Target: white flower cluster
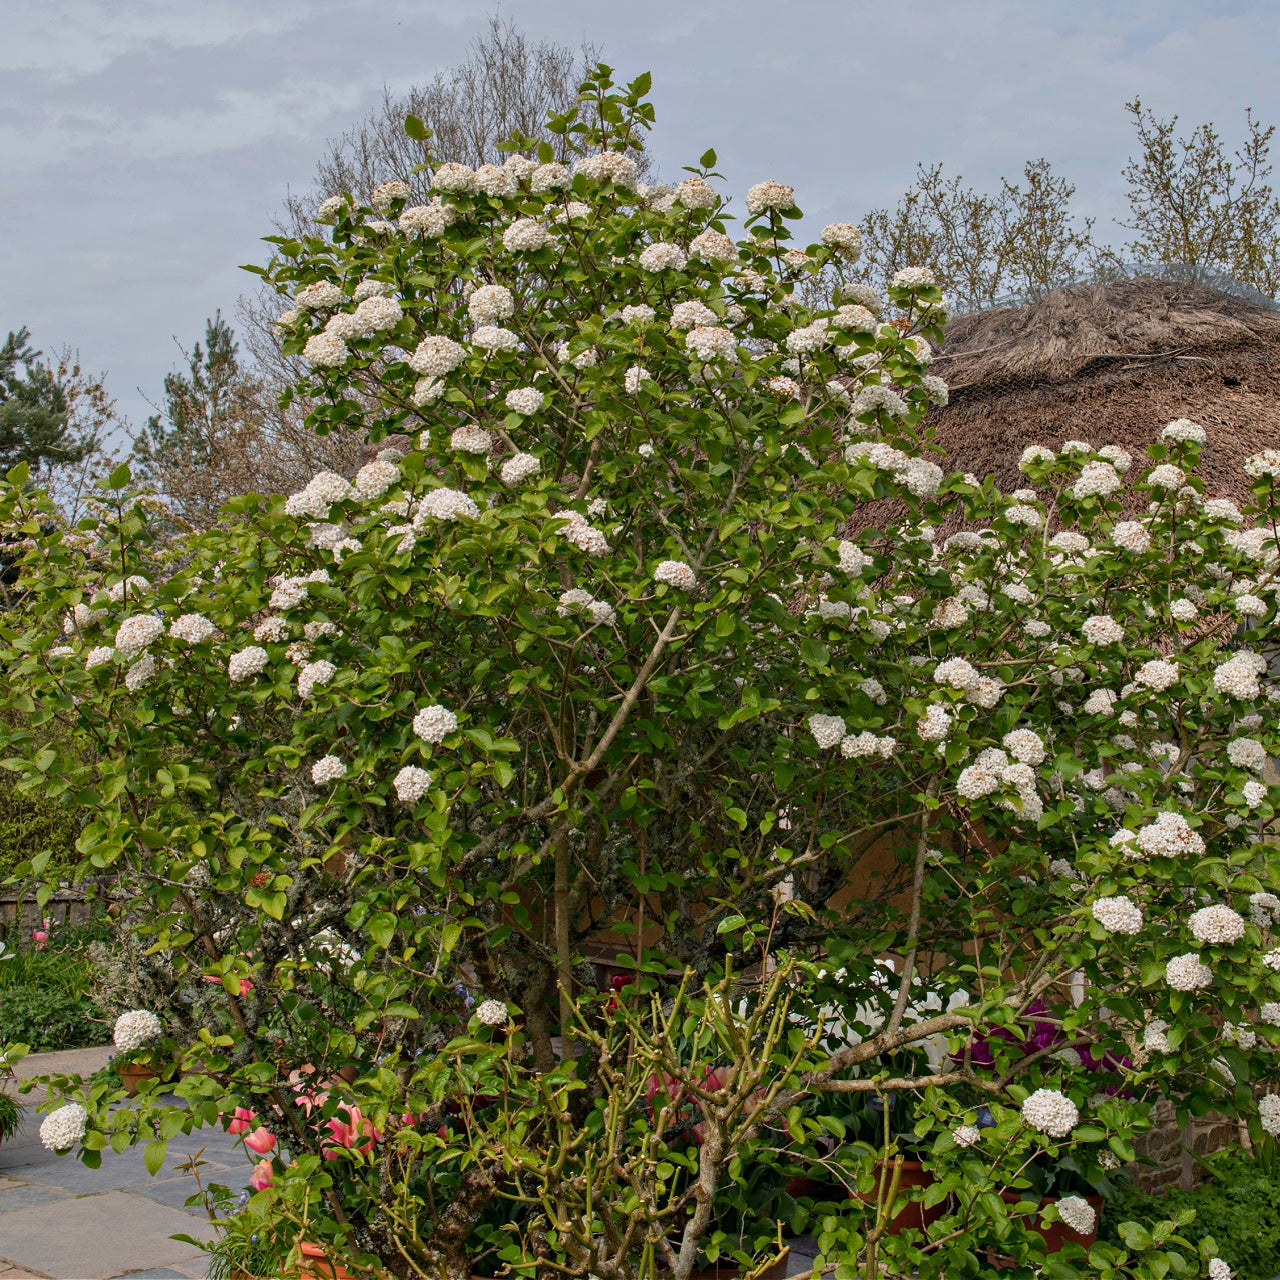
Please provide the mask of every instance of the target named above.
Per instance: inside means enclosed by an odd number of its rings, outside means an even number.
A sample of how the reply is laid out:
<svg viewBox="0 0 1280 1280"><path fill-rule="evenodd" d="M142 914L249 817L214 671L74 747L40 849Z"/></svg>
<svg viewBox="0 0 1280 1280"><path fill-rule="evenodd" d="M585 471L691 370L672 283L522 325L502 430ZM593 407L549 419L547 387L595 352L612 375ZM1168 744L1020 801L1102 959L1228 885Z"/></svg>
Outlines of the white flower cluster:
<svg viewBox="0 0 1280 1280"><path fill-rule="evenodd" d="M711 263L732 262L738 258L738 249L732 238L722 232L709 228L694 237L689 246L691 254Z"/></svg>
<svg viewBox="0 0 1280 1280"><path fill-rule="evenodd" d="M952 1130L952 1136L956 1146L963 1149L973 1147L981 1141L981 1132L975 1125L963 1124Z"/></svg>
<svg viewBox="0 0 1280 1280"><path fill-rule="evenodd" d="M1088 1236L1094 1231L1096 1223L1096 1211L1082 1196L1070 1195L1057 1200L1056 1207L1060 1220L1073 1231Z"/></svg>
<svg viewBox="0 0 1280 1280"><path fill-rule="evenodd" d="M840 741L840 749L843 756L849 759L876 755L882 758L890 758L898 746L897 740L890 736L878 736L869 732L863 732L856 735L847 735Z"/></svg>
<svg viewBox="0 0 1280 1280"><path fill-rule="evenodd" d="M854 224L846 222L837 222L823 227L820 233L821 243L836 251L839 255L851 263L857 261L862 252L862 238L859 230Z"/></svg>
<svg viewBox="0 0 1280 1280"><path fill-rule="evenodd" d="M1046 753L1045 745L1043 739L1033 731L1025 729L1016 729L1004 735L1002 745L1014 759L1031 766L1037 766L1043 763Z"/></svg>
<svg viewBox="0 0 1280 1280"><path fill-rule="evenodd" d="M505 401L506 407L513 412L526 416L531 416L539 412L545 401L545 395L535 387L521 387L513 389L506 394Z"/></svg>
<svg viewBox="0 0 1280 1280"><path fill-rule="evenodd" d="M1152 543L1149 531L1138 521L1123 521L1117 523L1111 530L1112 540L1123 549L1138 554L1146 552Z"/></svg>
<svg viewBox="0 0 1280 1280"><path fill-rule="evenodd" d="M1193 936L1202 943L1222 945L1239 941L1245 934L1245 922L1242 916L1231 908L1219 903L1198 910L1190 917L1188 924Z"/></svg>
<svg viewBox="0 0 1280 1280"><path fill-rule="evenodd" d="M1142 857L1175 857L1183 855L1200 856L1206 850L1204 841L1181 814L1169 811L1161 811L1154 821L1141 827L1132 839Z"/></svg>
<svg viewBox="0 0 1280 1280"><path fill-rule="evenodd" d="M608 554L610 546L603 533L590 524L580 512L570 511L561 515L565 522L560 533L569 543L588 554L598 556Z"/></svg>
<svg viewBox="0 0 1280 1280"><path fill-rule="evenodd" d="M637 169L635 161L619 152L606 151L579 159L575 167L575 174L585 177L589 181L602 183L607 181L625 189L634 189L637 181Z"/></svg>
<svg viewBox="0 0 1280 1280"><path fill-rule="evenodd" d="M688 262L688 254L679 245L663 242L655 242L646 246L639 256L638 263L643 270L655 273L667 270L682 270Z"/></svg>
<svg viewBox="0 0 1280 1280"><path fill-rule="evenodd" d="M315 475L303 490L290 496L286 501L284 510L287 515L321 521L328 520L330 507L335 503L352 499L355 495L353 488L343 477L331 471L323 470Z"/></svg>
<svg viewBox="0 0 1280 1280"><path fill-rule="evenodd" d="M476 503L466 494L448 487L441 487L432 490L424 496L415 515L414 525L419 528L428 520L432 519L447 522L463 519L473 520L478 518L480 513Z"/></svg>
<svg viewBox="0 0 1280 1280"><path fill-rule="evenodd" d="M1081 500L1093 496L1106 496L1119 490L1123 483L1115 468L1110 462L1095 460L1085 464L1078 479L1069 492L1075 500Z"/></svg>
<svg viewBox="0 0 1280 1280"><path fill-rule="evenodd" d="M612 625L616 618L616 610L606 602L594 598L591 593L581 588L572 588L562 593L559 599L556 611L559 616L566 618L577 612L585 612L593 624Z"/></svg>
<svg viewBox="0 0 1280 1280"><path fill-rule="evenodd" d="M313 766L311 772L313 783L318 786L324 786L339 780L347 774L347 767L340 757L332 755L327 755L316 762Z"/></svg>
<svg viewBox="0 0 1280 1280"><path fill-rule="evenodd" d="M843 717L823 714L810 715L807 723L811 734L820 749L827 750L841 743L847 733L846 723Z"/></svg>
<svg viewBox="0 0 1280 1280"><path fill-rule="evenodd" d="M153 615L136 615L124 620L118 628L115 639L115 648L124 659L129 660L137 657L157 639L163 634L163 623Z"/></svg>
<svg viewBox="0 0 1280 1280"><path fill-rule="evenodd" d="M1086 619L1082 627L1082 634L1089 643L1102 646L1118 643L1124 639L1125 628L1108 615L1094 615Z"/></svg>
<svg viewBox="0 0 1280 1280"><path fill-rule="evenodd" d="M737 359L737 340L731 330L713 326L699 325L688 332L686 336L686 347L700 360L707 362L718 360L732 362Z"/></svg>
<svg viewBox="0 0 1280 1280"><path fill-rule="evenodd" d="M1280 1094L1265 1094L1258 1102L1258 1112L1260 1121L1264 1131L1273 1136L1280 1137Z"/></svg>
<svg viewBox="0 0 1280 1280"><path fill-rule="evenodd" d="M434 201L426 205L419 205L405 208L400 215L397 224L400 230L408 234L418 234L428 238L436 238L442 235L456 219L456 211L453 206Z"/></svg>
<svg viewBox="0 0 1280 1280"><path fill-rule="evenodd" d="M256 646L249 646L232 655L228 663L228 674L232 683L239 683L245 681L259 674L267 666L268 656L266 650Z"/></svg>
<svg viewBox="0 0 1280 1280"><path fill-rule="evenodd" d="M929 705L924 716L917 725L917 732L921 739L927 742L940 742L945 740L949 734L954 719L941 705L934 703Z"/></svg>
<svg viewBox="0 0 1280 1280"><path fill-rule="evenodd" d="M1100 898L1092 904L1091 911L1093 918L1109 932L1130 935L1137 934L1142 928L1144 921L1143 913L1127 895Z"/></svg>
<svg viewBox="0 0 1280 1280"><path fill-rule="evenodd" d="M794 188L774 180L766 180L749 187L746 198L747 212L754 217L768 211L784 211L794 207Z"/></svg>
<svg viewBox="0 0 1280 1280"><path fill-rule="evenodd" d="M354 487L365 500L373 500L383 496L400 478L400 470L391 460L377 459L360 468L355 478Z"/></svg>
<svg viewBox="0 0 1280 1280"><path fill-rule="evenodd" d="M511 487L524 482L540 470L540 460L534 455L523 452L518 452L505 460L500 470L500 479L504 485Z"/></svg>
<svg viewBox="0 0 1280 1280"><path fill-rule="evenodd" d="M485 325L513 316L515 309L514 297L509 289L500 285L486 285L475 289L468 299L468 313L472 321L478 325Z"/></svg>
<svg viewBox="0 0 1280 1280"><path fill-rule="evenodd" d="M306 699L311 697L315 689L328 683L336 673L336 666L331 662L322 659L302 666L298 674L298 693L301 698Z"/></svg>
<svg viewBox="0 0 1280 1280"><path fill-rule="evenodd" d="M509 1017L507 1007L503 1002L492 999L487 999L476 1007L474 1016L484 1025L495 1027L505 1025Z"/></svg>
<svg viewBox="0 0 1280 1280"><path fill-rule="evenodd" d="M696 575L691 567L682 561L664 560L654 568L653 577L655 581L664 583L685 591L691 591L696 586L697 580Z"/></svg>
<svg viewBox="0 0 1280 1280"><path fill-rule="evenodd" d="M457 369L466 356L465 349L455 341L442 335L433 335L420 340L408 362L411 368L419 374L440 377Z"/></svg>
<svg viewBox="0 0 1280 1280"><path fill-rule="evenodd" d="M189 613L180 616L170 625L170 635L174 638L190 644L199 644L211 639L216 633L216 628L210 620L201 614Z"/></svg>
<svg viewBox="0 0 1280 1280"><path fill-rule="evenodd" d="M1207 436L1204 428L1185 418L1180 418L1167 424L1161 431L1161 438L1167 441L1175 443L1182 443L1191 442L1202 445L1206 442Z"/></svg>
<svg viewBox="0 0 1280 1280"><path fill-rule="evenodd" d="M132 1052L159 1038L163 1029L159 1018L152 1012L145 1010L134 1010L122 1014L116 1019L113 1030L113 1043L120 1052Z"/></svg>
<svg viewBox="0 0 1280 1280"><path fill-rule="evenodd" d="M1227 755L1231 763L1236 767L1260 770L1265 764L1268 757L1266 750L1258 740L1250 737L1241 737L1233 740L1227 744Z"/></svg>
<svg viewBox="0 0 1280 1280"><path fill-rule="evenodd" d="M1250 650L1239 650L1227 661L1216 668L1213 676L1215 691L1242 700L1249 701L1259 698L1261 691L1258 677L1266 671L1267 664L1264 658Z"/></svg>
<svg viewBox="0 0 1280 1280"><path fill-rule="evenodd" d="M420 740L438 745L449 734L455 731L458 726L457 715L438 704L433 704L419 710L413 721L413 732Z"/></svg>
<svg viewBox="0 0 1280 1280"><path fill-rule="evenodd" d="M1213 980L1212 970L1201 962L1197 953L1191 952L1171 958L1166 965L1166 982L1172 989L1182 991L1192 991L1208 986Z"/></svg>
<svg viewBox="0 0 1280 1280"><path fill-rule="evenodd" d="M453 430L450 439L450 448L456 451L479 455L487 455L492 448L493 438L490 432L483 428L473 424L467 424Z"/></svg>
<svg viewBox="0 0 1280 1280"><path fill-rule="evenodd" d="M1135 682L1159 692L1166 690L1178 681L1179 675L1177 664L1163 659L1156 659L1145 662L1134 675Z"/></svg>
<svg viewBox="0 0 1280 1280"><path fill-rule="evenodd" d="M533 252L543 248L549 241L550 235L544 226L533 218L527 217L515 220L508 226L503 235L503 246L509 252Z"/></svg>
<svg viewBox="0 0 1280 1280"><path fill-rule="evenodd" d="M83 1139L87 1128L88 1118L86 1110L78 1103L68 1103L49 1113L40 1125L39 1134L42 1144L49 1150L57 1152L64 1151L74 1146Z"/></svg>
<svg viewBox="0 0 1280 1280"><path fill-rule="evenodd" d="M1027 1097L1021 1108L1022 1118L1033 1128L1051 1137L1060 1138L1067 1136L1079 1123L1079 1111L1075 1104L1061 1092L1040 1087Z"/></svg>
<svg viewBox="0 0 1280 1280"><path fill-rule="evenodd" d="M399 770L392 782L401 803L416 804L429 789L432 779L430 773L418 766L405 766Z"/></svg>

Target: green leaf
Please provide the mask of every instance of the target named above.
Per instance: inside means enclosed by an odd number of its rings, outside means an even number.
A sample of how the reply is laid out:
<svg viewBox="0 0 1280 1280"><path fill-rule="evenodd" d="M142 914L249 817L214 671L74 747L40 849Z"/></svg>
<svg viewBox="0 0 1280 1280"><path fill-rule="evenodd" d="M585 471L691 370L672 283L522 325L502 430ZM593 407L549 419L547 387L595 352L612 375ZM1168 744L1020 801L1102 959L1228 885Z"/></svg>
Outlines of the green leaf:
<svg viewBox="0 0 1280 1280"><path fill-rule="evenodd" d="M717 933L722 934L739 929L745 924L745 918L741 915L735 914L727 917L721 921L717 928Z"/></svg>
<svg viewBox="0 0 1280 1280"><path fill-rule="evenodd" d="M1139 1251L1144 1251L1150 1248L1152 1244L1152 1238L1149 1231L1139 1223L1131 1221L1126 1221L1118 1225L1118 1232L1127 1247Z"/></svg>
<svg viewBox="0 0 1280 1280"><path fill-rule="evenodd" d="M717 152L713 149L708 149L700 158L699 164L704 168L712 168L717 162Z"/></svg>
<svg viewBox="0 0 1280 1280"><path fill-rule="evenodd" d="M815 638L805 638L800 647L801 657L806 664L816 667L826 667L830 661L830 653L827 647Z"/></svg>
<svg viewBox="0 0 1280 1280"><path fill-rule="evenodd" d="M433 136L432 132L418 116L409 113L404 120L404 129L406 134L417 141L426 142Z"/></svg>
<svg viewBox="0 0 1280 1280"><path fill-rule="evenodd" d="M150 1176L155 1176L163 1166L167 1151L167 1140L157 1139L147 1145L143 1153L145 1166Z"/></svg>
<svg viewBox="0 0 1280 1280"><path fill-rule="evenodd" d="M122 490L128 486L132 477L131 470L127 464L121 464L111 472L107 482L107 487L112 490Z"/></svg>

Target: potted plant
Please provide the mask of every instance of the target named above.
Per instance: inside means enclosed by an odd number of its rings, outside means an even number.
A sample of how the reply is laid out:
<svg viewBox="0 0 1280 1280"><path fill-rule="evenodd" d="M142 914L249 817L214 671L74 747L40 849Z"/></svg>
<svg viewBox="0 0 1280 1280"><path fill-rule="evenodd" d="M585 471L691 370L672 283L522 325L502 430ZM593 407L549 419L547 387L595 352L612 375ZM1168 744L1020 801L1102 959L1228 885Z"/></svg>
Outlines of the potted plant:
<svg viewBox="0 0 1280 1280"><path fill-rule="evenodd" d="M145 1081L161 1078L157 1052L163 1029L159 1018L152 1012L145 1010L132 1010L119 1015L114 1025L113 1041L118 1052L112 1059L112 1063L128 1096L135 1097Z"/></svg>
<svg viewBox="0 0 1280 1280"><path fill-rule="evenodd" d="M13 1065L27 1054L27 1045L12 1043L0 1048L0 1143L13 1136L20 1126L22 1119L22 1109L10 1091L5 1087L8 1082L14 1080Z"/></svg>

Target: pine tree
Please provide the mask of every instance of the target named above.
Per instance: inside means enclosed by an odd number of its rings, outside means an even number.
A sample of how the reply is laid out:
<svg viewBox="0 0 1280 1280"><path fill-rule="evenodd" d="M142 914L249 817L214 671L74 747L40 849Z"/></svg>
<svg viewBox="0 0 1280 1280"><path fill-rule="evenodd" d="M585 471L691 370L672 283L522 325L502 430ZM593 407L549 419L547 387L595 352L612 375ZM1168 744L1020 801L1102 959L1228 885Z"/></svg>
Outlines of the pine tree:
<svg viewBox="0 0 1280 1280"><path fill-rule="evenodd" d="M15 332L11 330L0 349L0 474L25 461L33 471L42 464L53 466L76 463L86 456L90 446L70 429L70 406L66 389L53 368L41 362L41 352L31 347L29 330L24 326Z"/></svg>

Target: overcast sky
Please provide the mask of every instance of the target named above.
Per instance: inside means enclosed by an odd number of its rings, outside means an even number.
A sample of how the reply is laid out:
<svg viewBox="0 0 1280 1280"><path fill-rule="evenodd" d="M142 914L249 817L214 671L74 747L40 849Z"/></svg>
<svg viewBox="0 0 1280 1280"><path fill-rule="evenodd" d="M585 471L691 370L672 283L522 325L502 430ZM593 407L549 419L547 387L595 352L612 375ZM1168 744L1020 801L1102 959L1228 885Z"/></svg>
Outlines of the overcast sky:
<svg viewBox="0 0 1280 1280"><path fill-rule="evenodd" d="M178 357L173 336L189 346L217 307L229 314L251 281L237 264L264 260L263 236L287 189L305 189L326 140L352 125L389 87L403 89L462 59L492 6L480 0L43 0L7 7L0 53L2 331L27 324L46 351L70 344L90 367L104 370L125 414L139 422ZM990 184L1041 154L1078 186L1077 202L1104 225L1123 210L1122 166L1133 137L1122 104L1136 94L1161 115L1179 114L1187 127L1211 118L1233 142L1251 105L1265 122L1280 121L1279 25L1275 0L1052 0L1040 2L941 0L773 0L507 0L500 9L533 36L574 44L587 37L624 76L652 70L658 121L651 146L666 177L713 145L733 191L770 176L790 182L815 225L897 200L918 161L941 160L975 184Z"/></svg>

